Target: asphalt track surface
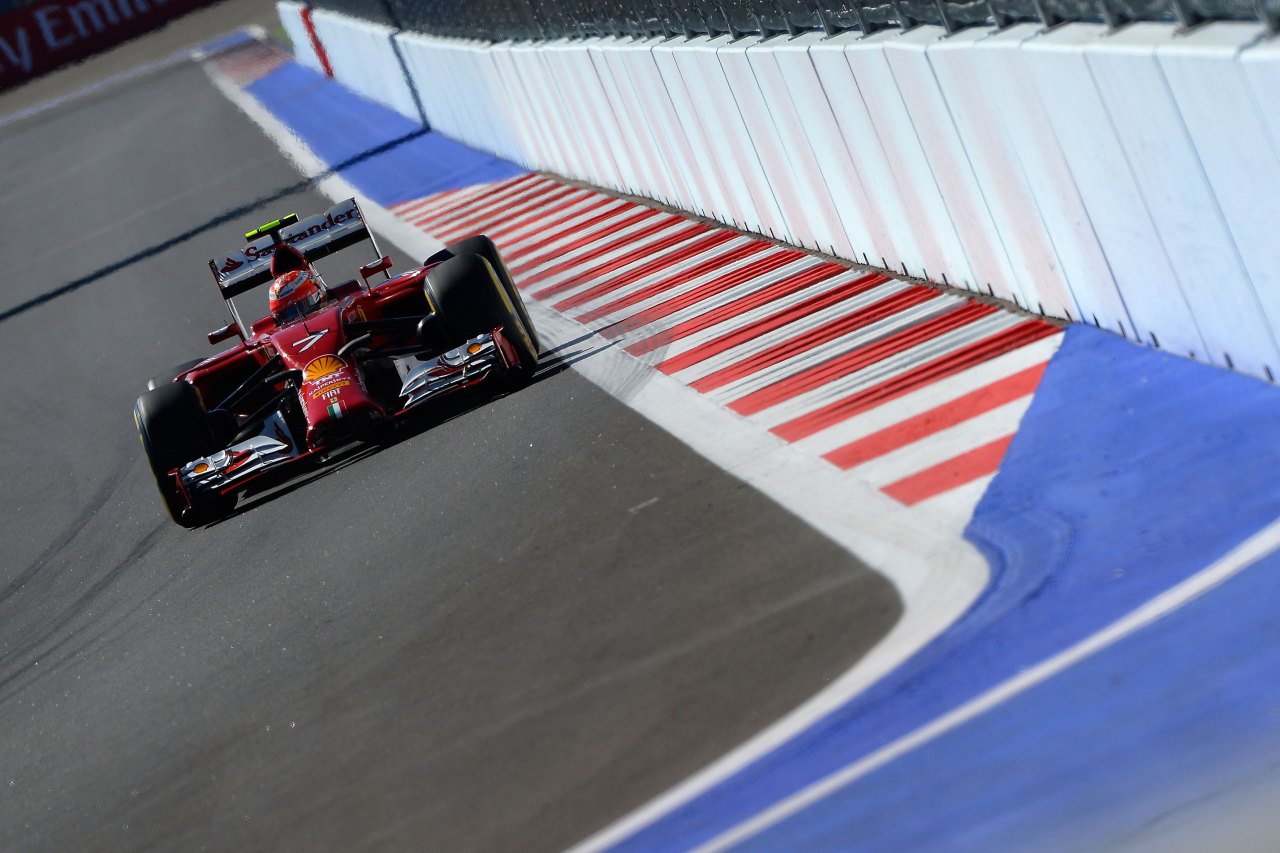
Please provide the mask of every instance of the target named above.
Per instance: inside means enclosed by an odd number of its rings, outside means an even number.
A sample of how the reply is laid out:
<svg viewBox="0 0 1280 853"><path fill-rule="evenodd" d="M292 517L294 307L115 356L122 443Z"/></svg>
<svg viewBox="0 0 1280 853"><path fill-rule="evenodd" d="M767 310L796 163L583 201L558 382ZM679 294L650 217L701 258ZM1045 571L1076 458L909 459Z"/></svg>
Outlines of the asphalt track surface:
<svg viewBox="0 0 1280 853"><path fill-rule="evenodd" d="M243 230L282 212L324 210L326 199L296 187L297 173L191 64L91 96L1 131L4 282L0 295L0 468L5 486L0 531L0 849L554 849L573 843L685 777L808 697L854 662L892 626L901 608L891 585L796 519L553 361L531 387L289 484L221 524L187 533L164 517L132 427L130 408L149 375L210 350L202 335L225 317L203 261Z"/></svg>

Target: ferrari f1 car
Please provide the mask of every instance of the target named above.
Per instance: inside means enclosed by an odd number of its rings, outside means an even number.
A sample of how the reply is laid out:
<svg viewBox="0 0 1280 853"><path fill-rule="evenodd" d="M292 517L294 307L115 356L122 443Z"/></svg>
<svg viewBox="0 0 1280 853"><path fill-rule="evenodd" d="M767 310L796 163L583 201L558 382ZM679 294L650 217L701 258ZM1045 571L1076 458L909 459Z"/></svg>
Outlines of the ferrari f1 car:
<svg viewBox="0 0 1280 853"><path fill-rule="evenodd" d="M449 246L419 266L393 278L355 199L303 220L292 214L247 233L245 246L208 263L232 321L207 335L211 344L239 337L237 345L208 359L185 363L152 380L135 406L136 427L164 503L174 521L189 528L216 520L232 511L238 494L262 476L361 438L418 407L480 383L526 380L536 368L539 347L533 324L503 260L491 240L479 235ZM311 262L361 243L371 247L375 259L358 268L359 278L328 286ZM234 298L270 283L271 314L245 325Z"/></svg>

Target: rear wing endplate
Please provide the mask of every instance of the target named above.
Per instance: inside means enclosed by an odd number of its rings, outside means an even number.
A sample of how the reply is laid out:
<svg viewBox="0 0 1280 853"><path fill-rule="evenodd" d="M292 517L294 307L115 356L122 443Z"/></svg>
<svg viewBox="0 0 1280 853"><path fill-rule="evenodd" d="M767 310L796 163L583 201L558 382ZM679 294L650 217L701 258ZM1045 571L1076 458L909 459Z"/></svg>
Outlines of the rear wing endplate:
<svg viewBox="0 0 1280 853"><path fill-rule="evenodd" d="M280 240L299 250L309 262L326 256L366 239L373 241L357 201L352 198L336 204L326 212L309 217L279 230ZM228 299L271 281L271 258L276 246L271 235L267 234L251 241L242 248L208 262L224 300Z"/></svg>

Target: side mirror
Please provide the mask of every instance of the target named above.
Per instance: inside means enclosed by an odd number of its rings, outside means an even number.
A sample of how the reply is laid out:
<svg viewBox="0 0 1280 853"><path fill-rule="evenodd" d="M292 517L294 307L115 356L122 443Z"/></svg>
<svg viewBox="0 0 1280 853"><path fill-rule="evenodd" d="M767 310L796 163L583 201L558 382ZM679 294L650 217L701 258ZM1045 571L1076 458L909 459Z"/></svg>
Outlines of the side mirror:
<svg viewBox="0 0 1280 853"><path fill-rule="evenodd" d="M232 322L218 329L209 332L207 337L210 344L215 345L221 342L240 335L240 330L236 324Z"/></svg>
<svg viewBox="0 0 1280 853"><path fill-rule="evenodd" d="M359 268L359 273L367 286L370 278L379 273L386 273L393 265L391 259L387 256L383 256L378 260L364 265Z"/></svg>

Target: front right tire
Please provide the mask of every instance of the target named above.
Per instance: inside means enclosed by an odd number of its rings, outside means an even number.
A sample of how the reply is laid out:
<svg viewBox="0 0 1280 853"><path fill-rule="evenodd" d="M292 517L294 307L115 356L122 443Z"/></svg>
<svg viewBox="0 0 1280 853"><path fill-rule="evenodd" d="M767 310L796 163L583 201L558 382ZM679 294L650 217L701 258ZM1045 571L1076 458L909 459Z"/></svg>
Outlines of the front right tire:
<svg viewBox="0 0 1280 853"><path fill-rule="evenodd" d="M442 330L452 347L459 345L468 339L491 331L500 325L517 352L520 362L511 370L518 378L530 378L536 369L538 356L536 343L497 273L487 259L476 253L452 258L430 270L425 283L429 298L435 307Z"/></svg>
<svg viewBox="0 0 1280 853"><path fill-rule="evenodd" d="M468 254L475 254L484 258L492 267L526 329L536 352L541 352L541 344L535 327L512 276L496 245L490 238L484 235L477 235L448 245L444 251L454 256L464 256Z"/></svg>

